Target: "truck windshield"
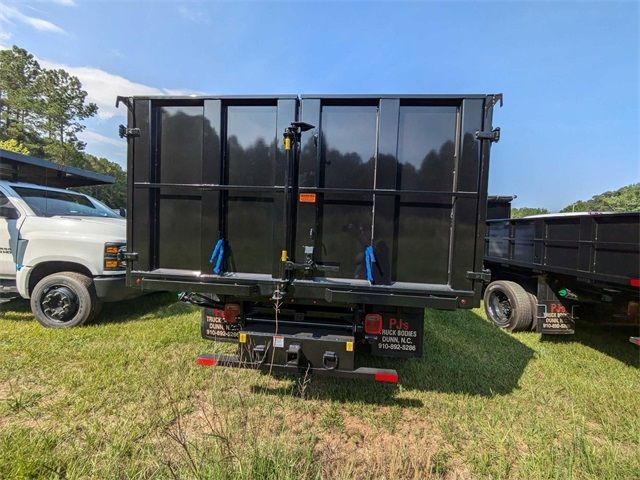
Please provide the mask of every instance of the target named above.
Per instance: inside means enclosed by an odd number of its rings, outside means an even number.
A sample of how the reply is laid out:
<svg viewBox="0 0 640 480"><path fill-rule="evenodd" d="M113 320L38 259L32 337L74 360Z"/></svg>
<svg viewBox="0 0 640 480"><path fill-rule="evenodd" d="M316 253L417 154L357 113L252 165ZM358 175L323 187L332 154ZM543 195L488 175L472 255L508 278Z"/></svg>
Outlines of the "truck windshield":
<svg viewBox="0 0 640 480"><path fill-rule="evenodd" d="M36 215L49 217L54 216L74 216L97 217L120 218L117 214L98 202L94 202L84 195L67 192L28 188L24 187L12 187L29 206L33 210Z"/></svg>

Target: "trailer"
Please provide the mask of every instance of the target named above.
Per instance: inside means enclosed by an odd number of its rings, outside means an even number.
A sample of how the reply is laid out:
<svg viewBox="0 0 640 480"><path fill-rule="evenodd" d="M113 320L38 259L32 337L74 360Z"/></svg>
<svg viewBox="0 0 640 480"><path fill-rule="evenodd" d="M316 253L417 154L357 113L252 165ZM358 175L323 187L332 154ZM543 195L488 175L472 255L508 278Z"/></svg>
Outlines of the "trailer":
<svg viewBox="0 0 640 480"><path fill-rule="evenodd" d="M393 95L361 96L294 95L249 97L118 97L128 108L128 126L120 126L120 135L128 140L128 162L127 275L129 284L144 290L179 291L183 300L202 306L202 337L238 343L237 355L202 355L197 362L205 364L398 382L396 370L367 367L367 355L410 358L423 355L424 308L450 309L478 307L487 273L482 268L490 145L499 139L499 129L492 128L492 111L502 95Z"/></svg>
<svg viewBox="0 0 640 480"><path fill-rule="evenodd" d="M498 326L513 331L532 330L545 334L574 334L577 319L590 319L600 322L630 325L638 325L638 304L640 297L640 213L631 213L577 213L541 215L515 219L497 219L488 221L485 242L485 267L491 271L491 282L484 292L484 307L488 317Z"/></svg>

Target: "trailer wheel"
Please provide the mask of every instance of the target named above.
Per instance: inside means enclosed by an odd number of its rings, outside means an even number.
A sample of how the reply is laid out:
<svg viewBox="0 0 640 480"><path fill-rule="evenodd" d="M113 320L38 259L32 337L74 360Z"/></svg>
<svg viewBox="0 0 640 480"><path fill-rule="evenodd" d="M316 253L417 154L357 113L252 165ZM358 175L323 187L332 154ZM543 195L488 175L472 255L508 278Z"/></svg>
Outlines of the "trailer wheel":
<svg viewBox="0 0 640 480"><path fill-rule="evenodd" d="M518 284L513 281L494 281L489 285L485 291L484 298L484 305L487 316L496 326L513 332L526 330L530 328L533 316L532 313L532 303L528 293Z"/></svg>
<svg viewBox="0 0 640 480"><path fill-rule="evenodd" d="M61 272L46 276L37 283L31 295L31 309L38 322L48 328L66 328L80 326L95 316L100 308L100 302L96 295L95 288L91 279L85 275L75 272Z"/></svg>

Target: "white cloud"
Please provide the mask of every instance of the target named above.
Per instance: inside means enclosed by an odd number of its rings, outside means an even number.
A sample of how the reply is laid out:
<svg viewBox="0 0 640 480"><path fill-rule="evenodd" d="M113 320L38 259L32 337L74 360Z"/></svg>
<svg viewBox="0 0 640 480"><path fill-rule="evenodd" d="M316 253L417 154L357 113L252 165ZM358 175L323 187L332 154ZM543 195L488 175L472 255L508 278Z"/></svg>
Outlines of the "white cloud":
<svg viewBox="0 0 640 480"><path fill-rule="evenodd" d="M50 1L52 3L54 3L63 6L68 6L73 7L77 6L75 0L47 0Z"/></svg>
<svg viewBox="0 0 640 480"><path fill-rule="evenodd" d="M116 97L119 95L123 96L148 95L189 95L193 93L189 91L158 88L135 82L121 76L110 73L94 67L75 67L39 59L40 64L45 68L54 69L62 69L79 78L88 95L88 100L97 104L99 108L98 117L104 120L117 116L126 116L126 109L121 106L119 110L115 108Z"/></svg>
<svg viewBox="0 0 640 480"><path fill-rule="evenodd" d="M79 139L89 144L93 145L98 144L102 144L121 148L125 148L126 144L123 140L106 136L94 131L90 130L85 130L78 135Z"/></svg>
<svg viewBox="0 0 640 480"><path fill-rule="evenodd" d="M12 7L0 2L0 23L10 24L14 24L15 21L29 26L39 31L62 34L66 34L66 31L53 23L41 18L33 17L25 14L16 8Z"/></svg>
<svg viewBox="0 0 640 480"><path fill-rule="evenodd" d="M181 17L189 21L196 23L205 24L209 22L209 18L207 14L202 11L187 7L183 5L178 8L178 12Z"/></svg>

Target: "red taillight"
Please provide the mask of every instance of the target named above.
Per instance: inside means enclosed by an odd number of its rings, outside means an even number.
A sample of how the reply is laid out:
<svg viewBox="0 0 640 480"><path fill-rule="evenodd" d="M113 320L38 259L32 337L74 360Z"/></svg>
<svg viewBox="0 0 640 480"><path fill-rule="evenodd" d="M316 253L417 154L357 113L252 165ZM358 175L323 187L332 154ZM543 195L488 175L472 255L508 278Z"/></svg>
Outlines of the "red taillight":
<svg viewBox="0 0 640 480"><path fill-rule="evenodd" d="M373 313L370 313L365 316L364 325L364 330L366 334L375 335L379 335L382 331L382 315Z"/></svg>
<svg viewBox="0 0 640 480"><path fill-rule="evenodd" d="M224 309L224 318L227 323L234 324L237 322L237 318L240 314L240 305L236 303L226 303Z"/></svg>
<svg viewBox="0 0 640 480"><path fill-rule="evenodd" d="M216 366L217 364L217 359L209 357L198 357L197 360L197 364L204 366Z"/></svg>
<svg viewBox="0 0 640 480"><path fill-rule="evenodd" d="M398 383L398 374L396 373L376 372L374 377L375 381L379 382L394 383Z"/></svg>
<svg viewBox="0 0 640 480"><path fill-rule="evenodd" d="M629 285L635 287L640 287L640 279L638 278L632 278L630 279L629 280Z"/></svg>

